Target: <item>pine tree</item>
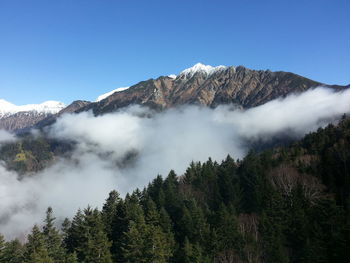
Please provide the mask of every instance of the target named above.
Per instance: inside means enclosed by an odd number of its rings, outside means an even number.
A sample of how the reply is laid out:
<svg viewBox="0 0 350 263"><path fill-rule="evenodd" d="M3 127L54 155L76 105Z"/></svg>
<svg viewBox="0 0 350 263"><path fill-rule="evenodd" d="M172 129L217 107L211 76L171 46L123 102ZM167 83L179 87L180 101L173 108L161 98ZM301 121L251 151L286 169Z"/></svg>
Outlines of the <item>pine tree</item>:
<svg viewBox="0 0 350 263"><path fill-rule="evenodd" d="M76 252L77 254L78 259L80 259L84 256L77 250L80 246L80 245L86 242L86 238L85 234L86 230L84 224L84 216L81 210L79 209L73 219L71 225L68 229L65 229L66 233L66 237L64 240L64 245L68 252L71 253ZM69 221L66 221L66 227L68 227Z"/></svg>
<svg viewBox="0 0 350 263"><path fill-rule="evenodd" d="M5 254L4 254L6 243L3 235L1 233L0 235L0 263L5 263L4 258L5 260Z"/></svg>
<svg viewBox="0 0 350 263"><path fill-rule="evenodd" d="M65 218L63 222L61 227L62 235L62 244L63 248L67 249L67 245L69 234L70 229L72 225L72 222L67 218Z"/></svg>
<svg viewBox="0 0 350 263"><path fill-rule="evenodd" d="M16 239L15 240L7 242L5 244L2 255L1 263L23 263L24 261L24 249L21 243Z"/></svg>
<svg viewBox="0 0 350 263"><path fill-rule="evenodd" d="M103 206L101 215L102 217L102 221L104 225L107 235L110 240L112 239L113 225L114 218L116 215L117 206L120 201L119 193L114 190L109 193L109 197L107 198L105 203Z"/></svg>
<svg viewBox="0 0 350 263"><path fill-rule="evenodd" d="M62 242L62 238L58 231L54 226L54 222L55 218L53 216L53 211L51 207L49 207L46 212L45 224L43 228L43 235L48 253L50 257L54 260L55 263L59 263L64 262L64 251L62 247L61 248Z"/></svg>
<svg viewBox="0 0 350 263"><path fill-rule="evenodd" d="M168 213L167 212L164 208L165 207L161 207L160 212L160 226L162 227L163 231L169 235L172 235L173 229L173 223Z"/></svg>
<svg viewBox="0 0 350 263"><path fill-rule="evenodd" d="M108 240L107 236L104 230L104 226L102 222L101 215L97 209L88 208L84 210L84 217L85 235L86 239L84 243L80 244L77 250L81 252L82 261L92 263L112 263L112 260L110 252L110 248L111 244Z"/></svg>
<svg viewBox="0 0 350 263"><path fill-rule="evenodd" d="M216 228L217 242L216 246L217 246L216 250L223 251L228 249L231 250L238 250L238 251L242 249L242 238L238 231L238 224L236 216L231 212L227 208L223 203L221 205L217 214L217 218L215 224Z"/></svg>
<svg viewBox="0 0 350 263"><path fill-rule="evenodd" d="M32 230L31 234L28 235L28 243L26 244L25 261L27 263L54 263L53 259L49 257L49 253L48 252L45 244L45 240L43 235L39 229L40 228L36 225L35 225Z"/></svg>
<svg viewBox="0 0 350 263"><path fill-rule="evenodd" d="M72 253L71 255L70 252L67 256L66 254L65 261L63 262L68 263L79 263L78 260L76 253Z"/></svg>
<svg viewBox="0 0 350 263"><path fill-rule="evenodd" d="M185 237L182 248L181 248L178 262L185 263L209 263L209 259L203 255L201 247L197 244L191 244L188 239L189 238Z"/></svg>
<svg viewBox="0 0 350 263"><path fill-rule="evenodd" d="M281 226L276 222L272 222L273 219L264 213L262 213L260 225L263 240L264 248L263 248L266 255L266 262L270 263L279 262L283 263L289 261L283 244L283 236L281 230Z"/></svg>
<svg viewBox="0 0 350 263"><path fill-rule="evenodd" d="M112 241L111 251L113 258L114 261L118 263L120 262L124 262L123 259L123 255L122 246L123 242L124 234L128 229L128 222L125 202L122 199L117 205L116 209L116 213L112 223L112 237L111 241Z"/></svg>
<svg viewBox="0 0 350 263"><path fill-rule="evenodd" d="M171 236L167 236L167 234L163 232L160 226L154 226L150 225L147 229L147 232L145 246L146 244L145 251L145 255L144 255L147 260L147 262L162 263L166 263L172 255L173 253L173 241L171 238Z"/></svg>
<svg viewBox="0 0 350 263"><path fill-rule="evenodd" d="M145 228L145 224L141 225L133 221L131 221L129 225L128 231L125 233L123 246L122 247L124 261L127 263L132 263L136 262L141 263L148 263L148 262L144 255L145 255L145 241L146 243L144 228Z"/></svg>
<svg viewBox="0 0 350 263"><path fill-rule="evenodd" d="M174 242L172 235L168 232L164 232L161 225L161 216L157 210L156 206L152 199L148 199L146 206L147 213L146 216L147 227L146 234L146 240L145 244L146 246L145 250L146 254L145 256L149 262L155 262L159 263L163 262L167 262L172 255L172 249Z"/></svg>
<svg viewBox="0 0 350 263"><path fill-rule="evenodd" d="M249 152L242 163L239 169L240 175L240 180L242 191L243 196L242 197L242 206L243 210L247 213L258 212L262 208L261 203L262 205L262 183L261 181L262 177L261 173L262 169L259 157L253 152Z"/></svg>
<svg viewBox="0 0 350 263"><path fill-rule="evenodd" d="M160 216L158 212L155 204L151 198L148 198L146 202L146 208L145 206L146 214L146 220L147 224L156 225L160 225Z"/></svg>

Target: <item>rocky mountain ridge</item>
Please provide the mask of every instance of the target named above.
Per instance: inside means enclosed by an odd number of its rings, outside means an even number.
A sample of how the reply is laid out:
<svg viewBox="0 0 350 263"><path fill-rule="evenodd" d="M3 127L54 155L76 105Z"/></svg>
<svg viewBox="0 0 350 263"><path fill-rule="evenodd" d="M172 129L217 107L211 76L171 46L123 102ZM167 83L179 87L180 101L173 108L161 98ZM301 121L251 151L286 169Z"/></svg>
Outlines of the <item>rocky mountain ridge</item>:
<svg viewBox="0 0 350 263"><path fill-rule="evenodd" d="M40 121L49 117L57 113L66 107L63 103L56 101L47 101L40 104L31 104L18 106L8 102L0 98L0 129L12 131L23 129L27 127L31 127Z"/></svg>
<svg viewBox="0 0 350 263"><path fill-rule="evenodd" d="M236 67L230 66L231 67L222 66L214 67L197 64L196 65L183 71L178 76L165 76L140 82L123 91L116 92L102 100L88 105L78 111L84 111L91 110L97 115L112 112L118 109L129 105L136 104L144 105L156 109L161 110L186 104L193 104L211 107L215 107L221 104L234 104L242 108L249 108L264 104L269 101L280 97L284 97L292 93L300 93L309 89L322 86L340 90L350 86L341 86L329 85L319 82L311 80L296 74L282 71L274 72L267 70L253 70L240 66Z"/></svg>
<svg viewBox="0 0 350 263"><path fill-rule="evenodd" d="M275 72L268 70L254 70L241 66L236 67L232 66L220 66L214 67L198 63L194 66L184 70L177 75L162 76L155 79L151 79L140 82L130 87L123 87L101 95L98 98L95 102L81 101L76 101L65 108L61 107L58 111L45 114L34 115L26 112L22 113L15 113L1 118L1 102L0 105L0 129L12 130L13 131L24 130L34 126L39 128L50 124L59 116L65 113L79 112L92 110L96 116L97 115L108 113L130 105L137 104L146 106L158 110L163 110L169 108L187 104L193 104L211 107L215 107L221 104L233 104L240 108L249 108L261 105L271 100L294 93L300 93L307 90L321 86L328 87L337 90L341 90L350 87L350 86L330 85L315 81L293 73L280 71Z"/></svg>

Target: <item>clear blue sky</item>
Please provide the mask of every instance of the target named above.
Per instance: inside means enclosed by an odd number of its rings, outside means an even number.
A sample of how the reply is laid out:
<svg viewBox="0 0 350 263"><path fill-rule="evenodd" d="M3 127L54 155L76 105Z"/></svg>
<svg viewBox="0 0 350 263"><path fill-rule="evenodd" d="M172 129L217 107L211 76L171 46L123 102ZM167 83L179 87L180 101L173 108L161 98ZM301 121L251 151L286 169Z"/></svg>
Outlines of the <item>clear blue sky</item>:
<svg viewBox="0 0 350 263"><path fill-rule="evenodd" d="M37 103L47 100L58 100L68 103L76 99L92 100L101 94L121 86L131 85L143 80L169 74L176 73L198 62L213 65L242 65L254 69L265 69L289 71L329 84L350 84L350 0L238 0L184 1L146 0L0 0L0 97L16 104Z"/></svg>

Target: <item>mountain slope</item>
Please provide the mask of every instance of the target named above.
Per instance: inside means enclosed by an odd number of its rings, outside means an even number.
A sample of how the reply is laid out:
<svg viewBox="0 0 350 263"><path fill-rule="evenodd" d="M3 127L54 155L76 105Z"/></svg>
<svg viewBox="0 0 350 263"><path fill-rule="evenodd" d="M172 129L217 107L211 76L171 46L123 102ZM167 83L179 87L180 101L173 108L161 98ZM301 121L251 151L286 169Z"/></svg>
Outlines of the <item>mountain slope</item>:
<svg viewBox="0 0 350 263"><path fill-rule="evenodd" d="M63 114L68 113L73 113L80 110L80 109L85 107L91 103L91 102L87 101L79 100L72 102L71 104L64 108L62 110L55 114L53 114L45 118L38 121L32 125L31 126L27 126L26 129L22 129L22 132L26 132L28 129L33 128L39 128L47 126L53 124L57 118Z"/></svg>
<svg viewBox="0 0 350 263"><path fill-rule="evenodd" d="M66 106L62 103L57 101L47 101L43 103L39 104L33 104L18 106L1 99L0 102L0 129L3 129L11 131L18 130L28 127L32 126L38 122L62 110Z"/></svg>
<svg viewBox="0 0 350 263"><path fill-rule="evenodd" d="M63 104L56 102L51 102L51 108L45 103L37 105L16 106L0 99L0 129L13 131L26 130L31 127L41 127L51 124L57 117L66 112L79 112L91 110L97 115L115 111L120 108L135 104L143 105L160 110L187 104L196 104L211 107L215 107L221 104L234 104L238 107L248 108L261 105L271 100L293 93L299 93L309 89L321 86L329 87L338 90L349 88L350 86L327 85L292 73L279 71L275 72L267 70L252 70L241 66L235 67L220 66L214 67L198 63L192 67L184 70L178 75L162 76L156 79L142 81L130 87L119 88L99 96L95 102L77 101L64 109Z"/></svg>
<svg viewBox="0 0 350 263"><path fill-rule="evenodd" d="M215 107L221 104L233 103L242 108L248 108L260 105L279 97L283 97L291 93L298 93L319 86L325 86L337 89L346 88L341 86L332 86L317 82L289 72L274 72L267 70L252 70L242 66L236 67L228 67L222 66L214 67L197 64L196 65L181 72L176 78L167 76L163 76L156 79L150 79L139 83L123 91L116 92L104 99L80 109L82 111L93 110L96 115L113 111L126 106L134 104L138 104L148 106L157 109L164 109L186 104L197 104L211 107Z"/></svg>

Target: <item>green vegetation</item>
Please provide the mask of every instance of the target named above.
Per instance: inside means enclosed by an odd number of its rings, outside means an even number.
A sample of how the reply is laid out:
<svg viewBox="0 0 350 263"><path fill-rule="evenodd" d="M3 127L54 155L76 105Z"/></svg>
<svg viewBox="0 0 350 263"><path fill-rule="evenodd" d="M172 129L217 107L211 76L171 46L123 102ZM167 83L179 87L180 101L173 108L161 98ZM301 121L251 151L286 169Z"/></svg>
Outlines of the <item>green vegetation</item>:
<svg viewBox="0 0 350 263"><path fill-rule="evenodd" d="M54 226L54 218L50 207L47 212L43 227L34 226L26 244L22 245L17 240L6 242L0 235L0 262L27 263L31 262L90 263L183 262L187 263L264 262L348 262L350 255L350 122L345 118L336 126L331 125L307 136L299 142L287 147L276 148L259 154L251 152L242 160L235 160L229 156L220 164L209 159L206 163L191 163L184 175L178 177L172 170L166 178L158 176L142 191L137 189L123 199L115 190L110 193L101 211L88 207L82 211L78 211L72 220L66 219L59 232Z"/></svg>
<svg viewBox="0 0 350 263"><path fill-rule="evenodd" d="M36 172L46 167L50 162L54 160L54 156L62 154L70 150L73 146L69 143L60 141L50 140L44 137L35 137L27 135L19 139L18 141L1 145L0 150L0 160L4 161L6 165L9 170L13 170L21 174Z"/></svg>

